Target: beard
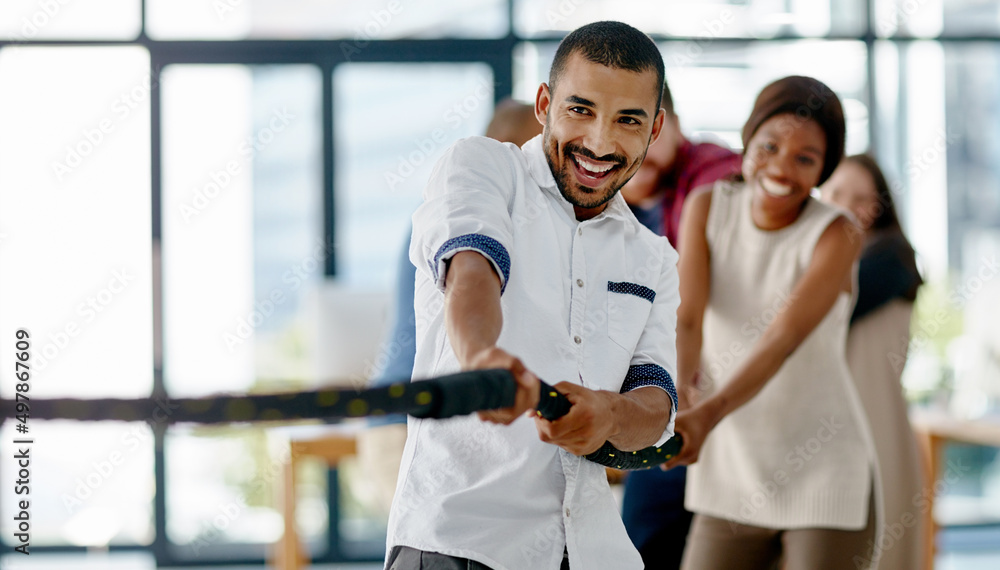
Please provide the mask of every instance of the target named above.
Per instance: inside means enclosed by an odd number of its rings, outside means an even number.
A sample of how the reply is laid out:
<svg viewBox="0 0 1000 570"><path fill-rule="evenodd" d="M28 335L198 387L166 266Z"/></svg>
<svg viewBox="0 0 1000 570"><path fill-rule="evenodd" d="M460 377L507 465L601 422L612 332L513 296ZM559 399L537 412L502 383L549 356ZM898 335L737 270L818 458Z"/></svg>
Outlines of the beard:
<svg viewBox="0 0 1000 570"><path fill-rule="evenodd" d="M559 155L558 143L554 141L546 128L543 138L546 159L560 193L567 201L577 207L587 209L597 208L607 203L614 197L637 170L635 167L629 176L624 176L622 170L629 164L626 156L619 154L611 154L599 157L587 149L574 143L567 143L562 148L563 166L559 167L556 160ZM571 171L574 167L573 153L597 161L618 163L613 169L606 184L595 189L579 183ZM641 164L646 152L635 164Z"/></svg>

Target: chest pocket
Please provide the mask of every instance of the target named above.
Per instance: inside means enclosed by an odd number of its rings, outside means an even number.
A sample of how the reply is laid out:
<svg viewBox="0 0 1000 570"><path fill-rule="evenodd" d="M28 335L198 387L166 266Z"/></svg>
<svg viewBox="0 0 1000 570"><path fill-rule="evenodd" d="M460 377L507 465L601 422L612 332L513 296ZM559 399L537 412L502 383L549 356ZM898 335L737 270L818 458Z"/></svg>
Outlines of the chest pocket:
<svg viewBox="0 0 1000 570"><path fill-rule="evenodd" d="M629 282L616 282L608 281L608 336L616 344L631 354L637 345L640 336L646 325L655 295L653 290L645 286Z"/></svg>

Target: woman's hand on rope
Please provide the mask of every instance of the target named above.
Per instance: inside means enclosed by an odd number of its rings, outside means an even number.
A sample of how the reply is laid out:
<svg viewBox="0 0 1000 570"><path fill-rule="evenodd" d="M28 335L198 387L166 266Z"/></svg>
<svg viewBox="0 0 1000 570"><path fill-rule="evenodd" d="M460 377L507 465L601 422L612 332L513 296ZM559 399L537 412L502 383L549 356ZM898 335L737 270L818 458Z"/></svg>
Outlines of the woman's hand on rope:
<svg viewBox="0 0 1000 570"><path fill-rule="evenodd" d="M675 421L675 433L681 435L684 443L678 455L661 465L661 469L668 470L679 465L689 465L697 462L701 448L706 438L717 422L714 418L710 406L704 403L687 410L679 411Z"/></svg>

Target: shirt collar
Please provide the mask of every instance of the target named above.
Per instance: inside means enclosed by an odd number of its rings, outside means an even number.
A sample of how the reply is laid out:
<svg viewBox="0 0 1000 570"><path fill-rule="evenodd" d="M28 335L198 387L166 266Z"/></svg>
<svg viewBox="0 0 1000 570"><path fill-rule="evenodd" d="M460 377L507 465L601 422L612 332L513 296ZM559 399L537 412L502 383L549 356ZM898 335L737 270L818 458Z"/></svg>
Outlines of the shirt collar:
<svg viewBox="0 0 1000 570"><path fill-rule="evenodd" d="M555 180L544 152L543 143L543 135L540 134L526 142L522 147L523 152L527 162L529 172L532 178L541 189L551 194L564 204L572 213L572 206L562 196L557 188ZM603 218L617 219L623 221L632 214L619 191L612 199L602 213L591 220L595 221Z"/></svg>

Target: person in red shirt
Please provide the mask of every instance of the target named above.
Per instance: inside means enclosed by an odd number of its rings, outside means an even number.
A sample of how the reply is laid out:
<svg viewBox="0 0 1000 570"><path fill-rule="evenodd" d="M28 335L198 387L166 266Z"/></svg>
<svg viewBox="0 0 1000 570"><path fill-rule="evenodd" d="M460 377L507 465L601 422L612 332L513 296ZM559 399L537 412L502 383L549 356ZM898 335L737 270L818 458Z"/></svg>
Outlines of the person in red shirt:
<svg viewBox="0 0 1000 570"><path fill-rule="evenodd" d="M667 112L660 137L649 147L644 161L639 170L622 189L621 193L640 222L657 234L666 236L676 249L681 212L684 200L693 190L739 173L741 166L741 156L728 148L707 142L693 143L682 134L679 119L675 112L669 88L665 82L661 106Z"/></svg>
<svg viewBox="0 0 1000 570"><path fill-rule="evenodd" d="M661 106L667 112L660 136L649 148L640 169L620 191L640 222L654 232L667 237L672 245L677 249L681 211L685 198L698 188L741 173L742 156L725 147L710 143L692 143L682 134L669 89L665 82ZM679 568L692 514L684 509L686 468L681 466L665 472L659 469L630 472L626 478L622 517L629 535L642 557L646 568L667 569ZM679 408L686 407L682 398Z"/></svg>

